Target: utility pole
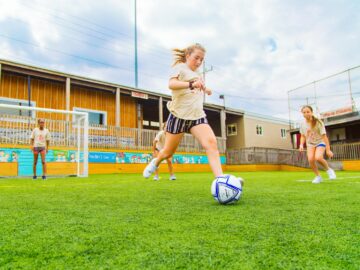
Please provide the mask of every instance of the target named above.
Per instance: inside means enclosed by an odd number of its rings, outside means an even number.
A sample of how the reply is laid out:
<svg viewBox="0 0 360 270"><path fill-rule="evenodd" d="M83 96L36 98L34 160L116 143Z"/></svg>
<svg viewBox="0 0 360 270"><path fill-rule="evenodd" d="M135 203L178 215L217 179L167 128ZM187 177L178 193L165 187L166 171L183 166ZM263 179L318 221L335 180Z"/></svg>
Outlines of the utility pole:
<svg viewBox="0 0 360 270"><path fill-rule="evenodd" d="M210 66L210 68L206 68L205 61L204 59L203 66L203 72L202 72L204 83L206 82L206 73L212 71L213 71L213 66ZM205 103L206 98L206 94L204 92L204 98L203 102Z"/></svg>

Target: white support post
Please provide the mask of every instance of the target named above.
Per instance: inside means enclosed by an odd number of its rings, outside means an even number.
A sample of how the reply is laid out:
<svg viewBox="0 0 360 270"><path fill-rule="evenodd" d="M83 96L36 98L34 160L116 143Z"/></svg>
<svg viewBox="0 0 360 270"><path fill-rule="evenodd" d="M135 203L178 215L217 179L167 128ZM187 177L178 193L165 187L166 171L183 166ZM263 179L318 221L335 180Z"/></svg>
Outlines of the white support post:
<svg viewBox="0 0 360 270"><path fill-rule="evenodd" d="M226 139L226 113L224 109L223 108L220 112L220 116L221 128L221 137L224 139Z"/></svg>
<svg viewBox="0 0 360 270"><path fill-rule="evenodd" d="M89 157L88 152L88 127L89 129L88 115L87 115L85 116L84 117L84 158L83 156L84 160L88 161L86 162L84 162L83 175L84 177L88 177L88 162Z"/></svg>
<svg viewBox="0 0 360 270"><path fill-rule="evenodd" d="M66 104L65 110L70 111L70 98L71 92L70 94L71 88L71 82L69 77L67 77L66 80L66 102L65 106ZM66 121L69 121L69 114L67 114L66 117Z"/></svg>
<svg viewBox="0 0 360 270"><path fill-rule="evenodd" d="M161 97L159 97L159 130L163 129L162 128L163 120L163 98Z"/></svg>
<svg viewBox="0 0 360 270"><path fill-rule="evenodd" d="M116 124L116 127L120 127L121 122L120 118L121 120L121 110L120 112L121 106L121 102L120 104L121 100L120 93L120 88L116 88L116 103L115 114L116 120L115 118L116 122L115 120Z"/></svg>

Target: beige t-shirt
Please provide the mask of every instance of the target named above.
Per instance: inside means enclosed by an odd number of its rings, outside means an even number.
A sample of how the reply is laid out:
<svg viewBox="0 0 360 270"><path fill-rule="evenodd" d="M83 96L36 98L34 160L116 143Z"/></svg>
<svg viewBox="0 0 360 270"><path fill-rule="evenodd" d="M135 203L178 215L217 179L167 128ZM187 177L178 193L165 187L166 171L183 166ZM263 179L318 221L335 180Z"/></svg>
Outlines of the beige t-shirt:
<svg viewBox="0 0 360 270"><path fill-rule="evenodd" d="M163 149L165 142L165 136L166 134L164 130L160 130L162 131L158 132L154 140L156 141L156 148L160 151L162 149Z"/></svg>
<svg viewBox="0 0 360 270"><path fill-rule="evenodd" d="M167 105L168 110L176 117L181 119L190 120L196 120L206 116L206 115L203 109L203 91L197 90L198 89L191 90L188 88L183 88L185 89L172 90L172 101L168 102ZM188 82L196 79L201 77L199 73L190 69L185 63L180 63L173 67L172 72L170 78L177 78L181 81Z"/></svg>
<svg viewBox="0 0 360 270"><path fill-rule="evenodd" d="M50 140L51 136L49 130L45 128L42 130L38 129L40 128L36 128L32 131L31 138L32 139L34 139L34 147L46 147L46 141Z"/></svg>
<svg viewBox="0 0 360 270"><path fill-rule="evenodd" d="M326 132L324 124L320 124L318 121L314 128L311 127L311 124L305 121L301 124L300 129L300 133L305 136L307 146L316 146L320 143L324 143L322 139L322 135L326 134Z"/></svg>

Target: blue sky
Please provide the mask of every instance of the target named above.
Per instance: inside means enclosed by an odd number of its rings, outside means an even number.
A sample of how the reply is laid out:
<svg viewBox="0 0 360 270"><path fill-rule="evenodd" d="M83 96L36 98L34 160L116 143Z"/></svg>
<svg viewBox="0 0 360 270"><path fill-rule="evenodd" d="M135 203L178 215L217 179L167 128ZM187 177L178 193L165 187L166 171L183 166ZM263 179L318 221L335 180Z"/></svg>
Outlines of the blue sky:
<svg viewBox="0 0 360 270"><path fill-rule="evenodd" d="M181 48L195 42L203 44L207 48L206 63L207 68L213 67L206 75L206 84L216 92L206 101L221 104L218 94L225 94L225 105L243 110L285 118L288 117L287 91L294 88L360 64L359 46L360 42L360 1L308 1L242 0L188 0L178 1L156 0L138 0L138 31L139 87L151 91L171 94L166 86L172 60L171 49L177 47ZM134 86L134 0L77 1L75 6L73 1L16 0L10 1L0 0L0 58L16 61L126 85ZM338 99L323 97L323 110L333 109ZM360 71L356 70L351 74L355 83L353 91L360 91L359 84ZM337 85L344 85L342 76ZM345 91L346 85L335 90ZM340 106L344 106L349 102L345 99ZM325 96L328 89L322 88ZM355 94L356 102L360 97Z"/></svg>

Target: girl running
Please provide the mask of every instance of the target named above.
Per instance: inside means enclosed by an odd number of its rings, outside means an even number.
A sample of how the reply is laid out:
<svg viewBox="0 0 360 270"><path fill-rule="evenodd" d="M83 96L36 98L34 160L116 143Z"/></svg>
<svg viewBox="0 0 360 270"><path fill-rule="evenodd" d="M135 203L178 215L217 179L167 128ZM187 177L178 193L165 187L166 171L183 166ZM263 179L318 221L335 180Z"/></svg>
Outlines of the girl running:
<svg viewBox="0 0 360 270"><path fill-rule="evenodd" d="M333 153L330 149L330 144L326 132L324 124L321 120L314 116L312 107L307 105L302 107L301 111L304 117L305 121L301 125L300 129L301 137L300 142L300 146L299 150L302 151L304 150L304 143L306 140L307 152L307 156L310 166L314 172L316 176L311 183L318 184L322 182L322 178L320 174L317 166L316 161L320 163L324 168L328 175L330 180L336 179L336 175L334 170L330 168L327 162L324 158L324 152L329 158L333 157Z"/></svg>

